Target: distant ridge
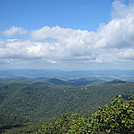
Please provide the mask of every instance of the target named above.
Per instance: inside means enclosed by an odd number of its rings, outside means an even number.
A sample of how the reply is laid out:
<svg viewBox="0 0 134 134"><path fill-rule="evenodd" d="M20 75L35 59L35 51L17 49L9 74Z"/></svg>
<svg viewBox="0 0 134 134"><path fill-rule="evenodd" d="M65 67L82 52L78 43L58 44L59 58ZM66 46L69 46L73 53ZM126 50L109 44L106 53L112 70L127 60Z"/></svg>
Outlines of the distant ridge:
<svg viewBox="0 0 134 134"><path fill-rule="evenodd" d="M40 69L36 70L32 69L24 69L22 70L0 70L0 78L10 78L23 79L27 78L34 79L54 78L63 79L72 79L93 78L97 79L96 78L106 81L111 81L117 79L117 80L121 80L130 82L134 82L134 70L98 70L80 71L69 71L51 70L46 70Z"/></svg>
<svg viewBox="0 0 134 134"><path fill-rule="evenodd" d="M124 83L128 83L126 81L120 80L111 80L113 81L105 82L105 84L115 84Z"/></svg>
<svg viewBox="0 0 134 134"><path fill-rule="evenodd" d="M56 78L52 78L48 79L50 78L43 79L39 78L40 79L24 79L8 78L0 78L0 83L3 84L9 84L13 83L28 84L40 85L55 86L67 86L74 87L87 86L91 86L102 85L105 81L102 80L97 78L91 78L85 79L87 78L75 79L64 79Z"/></svg>

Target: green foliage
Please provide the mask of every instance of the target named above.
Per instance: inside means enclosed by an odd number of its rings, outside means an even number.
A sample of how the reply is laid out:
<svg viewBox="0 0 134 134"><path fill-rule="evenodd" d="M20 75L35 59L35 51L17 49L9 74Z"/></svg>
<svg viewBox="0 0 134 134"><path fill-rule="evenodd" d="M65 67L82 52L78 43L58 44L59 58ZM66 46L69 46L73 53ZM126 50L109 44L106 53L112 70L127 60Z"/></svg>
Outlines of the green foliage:
<svg viewBox="0 0 134 134"><path fill-rule="evenodd" d="M91 118L92 122L91 123L91 131L101 133L99 132L114 134L112 133L123 134L130 134L134 133L134 100L129 101L125 101L121 99L121 96L118 96L111 101L109 105L106 105L100 108Z"/></svg>
<svg viewBox="0 0 134 134"><path fill-rule="evenodd" d="M1 130L0 133L3 134L32 134L39 129L41 129L42 123L43 122L32 123L34 122L30 123L26 123L22 125L18 126L10 126L10 128Z"/></svg>
<svg viewBox="0 0 134 134"><path fill-rule="evenodd" d="M133 134L134 132L134 100L129 101L125 101L120 97L122 96L117 96L119 97L114 98L110 103L104 106L99 108L99 110L90 117L82 117L77 114L69 115L65 115L57 119L56 119L52 122L42 126L42 129L40 129L34 134L87 134L85 133L94 134Z"/></svg>
<svg viewBox="0 0 134 134"><path fill-rule="evenodd" d="M69 114L78 113L82 115L84 114L89 115L97 110L98 107L107 104L110 99L119 94L125 95L125 97L130 94L134 94L134 83L120 83L118 84L111 84L98 86L80 87L62 87L64 86L56 87L52 87L40 85L17 84L14 84L0 85L0 127L3 129L6 125L8 129L9 128L13 126L23 125L24 123L29 122L34 122L50 120L61 116L66 113ZM79 119L71 121L70 129L68 130L70 133L77 131L87 131L90 126L89 119L88 119L81 117ZM80 125L75 125L79 124L83 126L78 127ZM85 123L87 124L89 125L85 125ZM82 124L83 121L83 125Z"/></svg>
<svg viewBox="0 0 134 134"><path fill-rule="evenodd" d="M81 115L75 114L66 114L61 117L54 120L46 125L46 124L43 125L41 129L40 129L36 132L34 133L37 134L44 134L42 133L47 134L68 134L72 133L76 134L78 133L85 132L86 134L87 130L86 131L85 127L88 121L89 124L89 122L88 118L80 116Z"/></svg>

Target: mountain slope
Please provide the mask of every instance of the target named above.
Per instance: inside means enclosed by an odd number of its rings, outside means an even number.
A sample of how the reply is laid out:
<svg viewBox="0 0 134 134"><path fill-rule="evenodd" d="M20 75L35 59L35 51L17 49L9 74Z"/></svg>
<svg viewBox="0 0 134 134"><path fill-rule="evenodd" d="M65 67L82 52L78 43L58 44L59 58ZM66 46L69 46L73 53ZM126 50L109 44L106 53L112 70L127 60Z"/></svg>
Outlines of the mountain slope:
<svg viewBox="0 0 134 134"><path fill-rule="evenodd" d="M95 85L100 85L104 83L104 81L100 79L96 78L91 78L85 79L87 78L75 79L66 79L52 78L40 79L42 78L38 79L30 79L22 78L24 79L10 78L0 78L0 83L3 84L19 83L24 84L29 84L42 85L57 86L67 86L78 87L82 86Z"/></svg>
<svg viewBox="0 0 134 134"><path fill-rule="evenodd" d="M66 113L78 113L85 114L85 113L89 114L97 110L97 107L106 104L109 100L117 95L121 94L122 95L129 95L134 94L134 83L122 83L118 84L111 84L98 86L82 87L51 87L40 85L34 85L18 84L0 85L0 115L8 117L13 115L18 117L25 118L25 120L29 121L50 120L56 117L58 117Z"/></svg>
<svg viewBox="0 0 134 134"><path fill-rule="evenodd" d="M114 80L110 81L104 83L106 84L117 84L122 83L126 83L126 81L118 80Z"/></svg>

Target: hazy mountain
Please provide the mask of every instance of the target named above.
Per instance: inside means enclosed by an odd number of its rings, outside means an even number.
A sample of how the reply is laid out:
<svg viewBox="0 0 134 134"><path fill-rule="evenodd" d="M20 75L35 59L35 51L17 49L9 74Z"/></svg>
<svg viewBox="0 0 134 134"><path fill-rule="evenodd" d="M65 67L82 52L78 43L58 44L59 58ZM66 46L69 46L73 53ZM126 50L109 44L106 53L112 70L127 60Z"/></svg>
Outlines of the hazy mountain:
<svg viewBox="0 0 134 134"><path fill-rule="evenodd" d="M55 86L70 86L75 87L84 86L95 85L93 86L104 84L105 81L102 80L97 78L91 78L85 79L87 78L73 79L66 79L54 78L40 79L42 78L36 79L28 79L24 78L26 79L22 78L24 79L12 78L0 78L0 83L3 84L17 83L28 84L42 85Z"/></svg>
<svg viewBox="0 0 134 134"><path fill-rule="evenodd" d="M125 81L134 82L134 70L98 70L82 71L67 71L51 70L34 70L26 69L24 70L0 70L0 78L15 78L19 79L30 78L41 78L39 79L46 78L60 78L71 79L88 78L98 78L105 81L110 81L116 79L124 80Z"/></svg>
<svg viewBox="0 0 134 134"><path fill-rule="evenodd" d="M122 83L126 83L126 81L120 80L112 80L114 81L105 82L105 84L117 84Z"/></svg>

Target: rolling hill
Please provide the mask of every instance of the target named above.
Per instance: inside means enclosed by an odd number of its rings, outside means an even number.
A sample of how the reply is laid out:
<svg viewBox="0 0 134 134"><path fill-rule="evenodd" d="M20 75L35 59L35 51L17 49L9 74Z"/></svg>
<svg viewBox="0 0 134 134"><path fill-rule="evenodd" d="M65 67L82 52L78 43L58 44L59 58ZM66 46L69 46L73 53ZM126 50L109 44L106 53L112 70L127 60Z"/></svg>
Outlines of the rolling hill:
<svg viewBox="0 0 134 134"><path fill-rule="evenodd" d="M0 78L0 83L3 84L9 84L13 83L30 84L41 85L56 86L65 86L78 87L83 86L96 85L100 85L104 83L105 81L102 80L97 78L89 78L85 79L87 78L73 79L67 79L53 78L49 78L43 79L45 78L34 79L30 79L22 78L24 79L12 78Z"/></svg>
<svg viewBox="0 0 134 134"><path fill-rule="evenodd" d="M112 98L119 94L124 95L129 95L134 94L134 83L118 83L114 84L111 84L95 86L83 87L66 87L62 86L58 87L53 87L41 85L18 84L1 84L0 87L0 112L1 122L1 126L5 125L9 125L14 124L12 125L19 124L19 120L22 124L22 122L26 122L44 120L50 120L56 117L58 117L66 113L71 113L90 114L97 110L98 107L105 104ZM11 120L9 124L9 119Z"/></svg>

